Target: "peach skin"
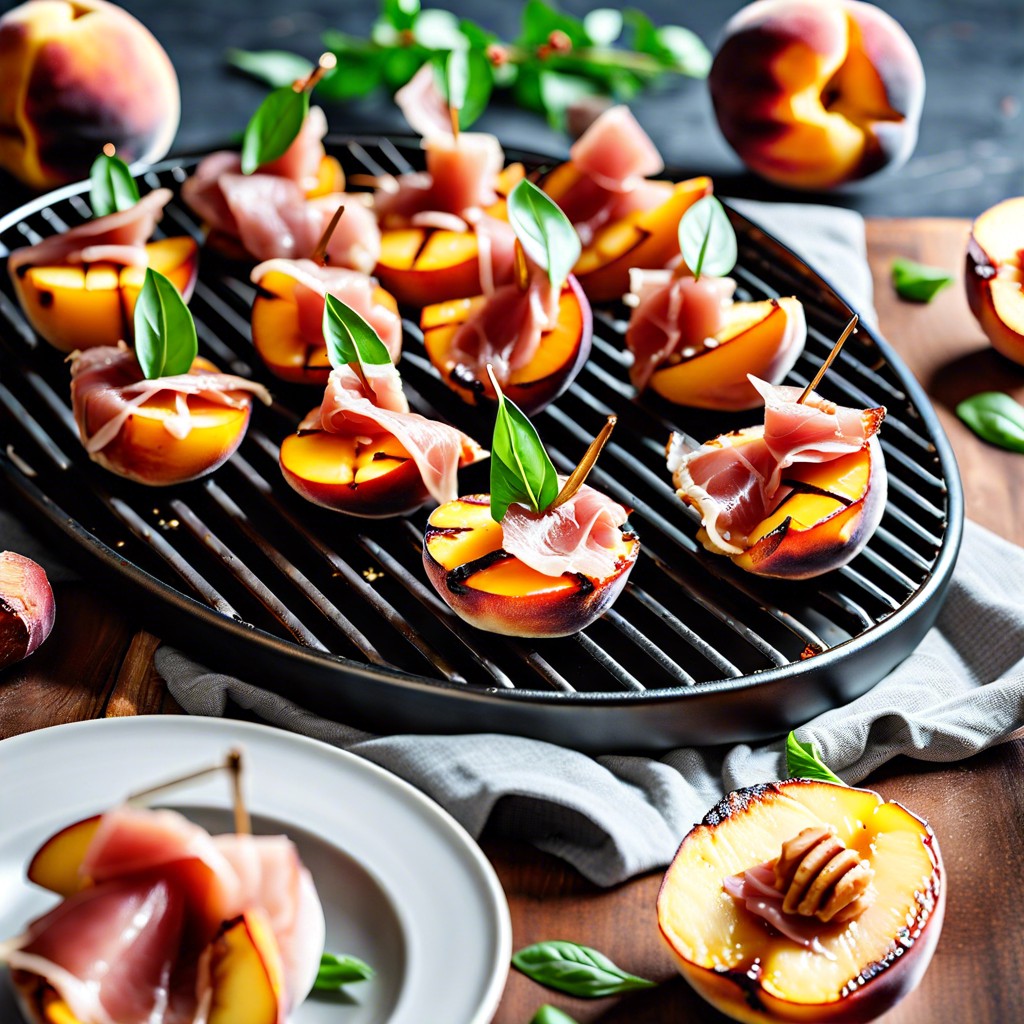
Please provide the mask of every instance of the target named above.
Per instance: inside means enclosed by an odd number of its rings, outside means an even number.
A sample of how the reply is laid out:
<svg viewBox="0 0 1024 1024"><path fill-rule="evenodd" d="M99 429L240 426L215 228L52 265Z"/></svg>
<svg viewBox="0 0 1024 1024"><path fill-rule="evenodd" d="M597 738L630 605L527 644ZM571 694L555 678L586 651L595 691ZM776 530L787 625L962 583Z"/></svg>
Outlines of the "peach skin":
<svg viewBox="0 0 1024 1024"><path fill-rule="evenodd" d="M915 147L925 88L924 71L916 48L902 27L886 12L859 0L759 0L738 12L727 24L708 79L720 130L746 166L766 179L790 188L822 190L904 164Z"/></svg>

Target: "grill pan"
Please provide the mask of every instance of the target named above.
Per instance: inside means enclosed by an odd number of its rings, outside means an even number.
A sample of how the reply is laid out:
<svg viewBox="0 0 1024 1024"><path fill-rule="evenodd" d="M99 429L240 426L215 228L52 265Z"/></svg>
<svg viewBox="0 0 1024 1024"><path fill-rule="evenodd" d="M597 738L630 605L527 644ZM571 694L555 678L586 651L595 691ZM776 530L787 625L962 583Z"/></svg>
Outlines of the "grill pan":
<svg viewBox="0 0 1024 1024"><path fill-rule="evenodd" d="M169 488L148 488L116 477L90 462L76 438L63 356L35 337L21 314L5 272L0 279L0 469L19 506L141 610L152 630L213 668L236 674L326 716L379 732L505 732L531 736L590 751L663 749L686 743L730 742L772 736L865 692L914 649L938 613L954 565L962 531L963 499L954 456L923 391L886 342L863 324L830 369L819 391L840 404L889 409L881 434L890 490L882 525L852 564L812 581L780 582L755 578L700 548L694 516L675 497L662 452L671 428L698 442L756 420L759 413L722 414L679 408L652 396L633 400L621 341L627 312L621 305L595 307L593 354L570 390L534 420L560 472L568 471L612 411L620 422L590 481L630 508L643 550L623 596L602 619L574 638L526 640L486 634L462 622L438 599L422 572L420 543L428 509L392 521L356 520L315 507L290 491L277 467L277 445L320 399L317 389L281 383L264 369L250 343L248 270L204 250L192 303L202 352L224 370L262 380L276 396L270 409L257 405L240 452L210 478ZM730 209L740 242L737 297L746 300L793 294L805 304L808 327L807 349L785 383L806 386L849 317L849 307L824 280L758 227ZM487 446L493 422L489 413L468 408L441 382L425 356L416 311L404 309L405 345L400 367L412 408L454 422ZM0 220L0 255L89 218L86 186L78 184L40 198ZM417 140L333 137L329 147L350 174L400 173L422 164ZM179 200L180 185L197 159L164 161L141 176L146 185L175 191L157 234L202 234L194 216ZM488 490L486 462L461 473L461 493ZM512 152L531 169L546 163L540 156Z"/></svg>

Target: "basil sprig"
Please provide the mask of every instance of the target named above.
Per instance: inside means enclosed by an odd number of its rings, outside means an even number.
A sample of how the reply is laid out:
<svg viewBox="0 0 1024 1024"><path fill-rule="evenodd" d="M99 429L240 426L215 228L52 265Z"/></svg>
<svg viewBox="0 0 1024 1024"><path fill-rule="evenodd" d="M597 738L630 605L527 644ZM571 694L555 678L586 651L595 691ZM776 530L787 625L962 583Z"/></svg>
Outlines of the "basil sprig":
<svg viewBox="0 0 1024 1024"><path fill-rule="evenodd" d="M957 416L980 437L990 443L1012 451L1024 453L1024 407L1005 393L988 391L977 394L959 403L956 408Z"/></svg>
<svg viewBox="0 0 1024 1024"><path fill-rule="evenodd" d="M352 956L331 954L324 951L321 958L320 966L313 987L317 991L337 991L344 985L373 978L375 974L374 969L360 959Z"/></svg>
<svg viewBox="0 0 1024 1024"><path fill-rule="evenodd" d="M134 313L134 332L136 356L146 380L188 373L198 352L196 329L192 316L179 291L169 279L151 268L146 268L143 286L136 301Z"/></svg>
<svg viewBox="0 0 1024 1024"><path fill-rule="evenodd" d="M829 782L845 785L842 780L829 769L821 759L816 746L813 742L803 743L796 738L795 732L791 731L787 738L786 747L787 769L790 778L803 778Z"/></svg>
<svg viewBox="0 0 1024 1024"><path fill-rule="evenodd" d="M493 85L493 74L490 63L482 50L459 47L451 50L446 57L442 54L434 60L435 79L449 107L457 112L459 130L467 130L484 112L490 99Z"/></svg>
<svg viewBox="0 0 1024 1024"><path fill-rule="evenodd" d="M114 154L103 151L93 163L90 172L90 203L94 217L100 217L132 208L139 201L140 195L136 182L126 164Z"/></svg>
<svg viewBox="0 0 1024 1024"><path fill-rule="evenodd" d="M547 271L552 287L561 288L582 253L580 239L570 221L554 201L528 179L522 179L514 188L508 198L508 217L517 238L530 259Z"/></svg>
<svg viewBox="0 0 1024 1024"><path fill-rule="evenodd" d="M544 512L559 494L559 483L556 471L533 425L523 412L510 400L505 397L492 374L491 381L496 393L498 405L491 449L490 476L490 510L493 521L501 522L510 504L517 502L526 505L534 512Z"/></svg>
<svg viewBox="0 0 1024 1024"><path fill-rule="evenodd" d="M562 1010L549 1004L542 1004L538 1009L531 1021L530 1024L578 1024L575 1020Z"/></svg>
<svg viewBox="0 0 1024 1024"><path fill-rule="evenodd" d="M305 90L297 91L292 85L285 85L274 90L265 98L247 125L243 138L241 153L241 167L244 174L252 174L261 166L278 158L284 154L298 135L309 111L309 94Z"/></svg>
<svg viewBox="0 0 1024 1024"><path fill-rule="evenodd" d="M900 297L906 300L927 303L941 290L953 282L953 277L944 269L920 263L901 257L894 260L891 267L891 278L893 286Z"/></svg>
<svg viewBox="0 0 1024 1024"><path fill-rule="evenodd" d="M656 987L656 983L629 973L620 968L607 957L595 949L568 941L552 940L528 946L514 954L511 961L515 967L534 981L547 987L572 995L587 998L596 998L619 994L629 991Z"/></svg>
<svg viewBox="0 0 1024 1024"><path fill-rule="evenodd" d="M356 365L362 370L368 366L391 364L392 360L386 347L374 330L360 314L333 295L327 294L325 302L323 321L323 329L331 365L337 370L346 365Z"/></svg>
<svg viewBox="0 0 1024 1024"><path fill-rule="evenodd" d="M679 246L684 260L697 280L703 273L712 276L722 277L730 273L737 263L738 249L736 235L725 209L716 197L709 195L700 199L684 213L680 221L678 231Z"/></svg>

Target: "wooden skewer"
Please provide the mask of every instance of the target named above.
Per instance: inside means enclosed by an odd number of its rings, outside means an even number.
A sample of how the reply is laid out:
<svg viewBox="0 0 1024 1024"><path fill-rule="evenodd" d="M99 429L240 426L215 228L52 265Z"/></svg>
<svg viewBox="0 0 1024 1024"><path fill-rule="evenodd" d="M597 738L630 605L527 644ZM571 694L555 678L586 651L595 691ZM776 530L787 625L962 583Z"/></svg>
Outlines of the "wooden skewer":
<svg viewBox="0 0 1024 1024"><path fill-rule="evenodd" d="M855 313L837 341L827 358L810 383L806 387L798 400L798 404L803 404L817 386L847 340L855 332L859 318Z"/></svg>
<svg viewBox="0 0 1024 1024"><path fill-rule="evenodd" d="M530 273L524 249L517 238L514 244L514 268L517 283L521 291L526 291L529 286L530 278Z"/></svg>
<svg viewBox="0 0 1024 1024"><path fill-rule="evenodd" d="M344 204L340 205L325 229L310 258L321 267L325 265L326 259L326 251L330 240L345 210Z"/></svg>
<svg viewBox="0 0 1024 1024"><path fill-rule="evenodd" d="M251 820L245 804L242 784L243 768L242 751L236 747L230 751L227 758L227 762L232 778L235 830L236 834L252 834Z"/></svg>
<svg viewBox="0 0 1024 1024"><path fill-rule="evenodd" d="M592 469L609 438L617 422L617 416L612 415L607 417L606 423L590 445L577 466L568 478L553 502L549 507L549 510L557 508L573 497L583 484Z"/></svg>
<svg viewBox="0 0 1024 1024"><path fill-rule="evenodd" d="M107 142L102 148L103 154L109 157L114 157L116 154L116 148L112 142Z"/></svg>
<svg viewBox="0 0 1024 1024"><path fill-rule="evenodd" d="M337 58L333 53L327 52L320 57L317 65L305 79L298 79L293 85L294 92L310 92L324 76L328 72L337 66Z"/></svg>
<svg viewBox="0 0 1024 1024"><path fill-rule="evenodd" d="M454 141L458 142L460 132L459 119L459 110L453 106L449 106L449 112L453 136Z"/></svg>

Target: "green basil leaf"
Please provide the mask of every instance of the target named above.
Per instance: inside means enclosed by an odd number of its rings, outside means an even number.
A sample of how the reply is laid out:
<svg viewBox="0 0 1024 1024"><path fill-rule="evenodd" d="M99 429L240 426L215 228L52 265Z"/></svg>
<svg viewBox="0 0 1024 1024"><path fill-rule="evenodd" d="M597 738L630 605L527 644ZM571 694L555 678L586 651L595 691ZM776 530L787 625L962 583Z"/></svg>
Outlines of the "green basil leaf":
<svg viewBox="0 0 1024 1024"><path fill-rule="evenodd" d="M383 17L393 28L400 32L410 30L415 26L421 10L420 0L384 0L383 7Z"/></svg>
<svg viewBox="0 0 1024 1024"><path fill-rule="evenodd" d="M489 45L498 41L497 35L470 19L464 18L459 21L459 29L469 46L474 49L486 50Z"/></svg>
<svg viewBox="0 0 1024 1024"><path fill-rule="evenodd" d="M575 48L592 46L592 41L581 20L559 10L556 5L547 3L542 0L527 0L522 13L522 27L518 45L530 50L546 43L552 31L563 31Z"/></svg>
<svg viewBox="0 0 1024 1024"><path fill-rule="evenodd" d="M693 31L680 26L671 25L658 28L655 35L662 54L662 58L672 71L696 78L706 78L711 67L712 57L706 45Z"/></svg>
<svg viewBox="0 0 1024 1024"><path fill-rule="evenodd" d="M565 1012L549 1004L540 1005L530 1024L577 1024L577 1022Z"/></svg>
<svg viewBox="0 0 1024 1024"><path fill-rule="evenodd" d="M435 79L442 94L448 104L458 111L459 128L466 131L486 109L492 93L494 81L493 69L484 52L463 49L451 50L446 56L438 55L433 62Z"/></svg>
<svg viewBox="0 0 1024 1024"><path fill-rule="evenodd" d="M174 284L162 274L147 267L143 286L135 304L134 317L135 353L146 380L188 373L198 352L196 331L192 315Z"/></svg>
<svg viewBox="0 0 1024 1024"><path fill-rule="evenodd" d="M597 950L568 941L546 941L527 947L517 952L512 959L513 965L537 983L568 994L588 998L596 998L623 993L632 990L656 987L656 983L625 972Z"/></svg>
<svg viewBox="0 0 1024 1024"><path fill-rule="evenodd" d="M348 49L343 46L330 46L338 61L336 67L321 79L314 91L317 95L330 100L345 100L365 96L372 92L381 85L383 78L384 55L380 52Z"/></svg>
<svg viewBox="0 0 1024 1024"><path fill-rule="evenodd" d="M357 364L361 367L390 364L391 359L386 347L374 330L361 315L333 295L327 294L325 303L323 319L323 332L326 340L330 362L336 370L348 364Z"/></svg>
<svg viewBox="0 0 1024 1024"><path fill-rule="evenodd" d="M621 10L610 8L598 8L589 12L583 19L583 25L594 46L606 47L611 46L621 35L624 22Z"/></svg>
<svg viewBox="0 0 1024 1024"><path fill-rule="evenodd" d="M929 302L940 290L952 283L953 277L945 269L926 265L904 258L898 258L893 261L891 269L891 278L894 287L900 297L907 300L925 303Z"/></svg>
<svg viewBox="0 0 1024 1024"><path fill-rule="evenodd" d="M296 92L290 84L274 90L266 97L249 122L243 138L241 157L242 170L244 174L252 174L261 166L278 158L284 154L298 135L309 110L309 94L303 91Z"/></svg>
<svg viewBox="0 0 1024 1024"><path fill-rule="evenodd" d="M506 398L495 382L498 405L492 444L490 471L490 508L492 519L498 523L502 520L510 504L517 502L528 506L534 513L546 510L558 495L559 487L557 473L533 425L523 412L510 400Z"/></svg>
<svg viewBox="0 0 1024 1024"><path fill-rule="evenodd" d="M841 779L824 764L814 743L803 743L796 738L795 732L791 731L787 737L786 746L787 770L790 778L804 778L830 782L845 785Z"/></svg>
<svg viewBox="0 0 1024 1024"><path fill-rule="evenodd" d="M320 965L313 989L319 991L336 991L346 984L369 979L375 976L375 970L359 958L345 955L340 956L326 952L322 955Z"/></svg>
<svg viewBox="0 0 1024 1024"><path fill-rule="evenodd" d="M1024 407L1005 393L989 391L977 394L959 403L956 408L957 416L979 436L990 443L1012 451L1024 453Z"/></svg>
<svg viewBox="0 0 1024 1024"><path fill-rule="evenodd" d="M439 9L428 9L421 12L412 34L418 44L429 50L448 51L465 48L466 43L459 26L458 18L451 11Z"/></svg>
<svg viewBox="0 0 1024 1024"><path fill-rule="evenodd" d="M523 179L515 186L508 199L508 216L517 238L528 256L548 272L549 279L554 287L561 287L582 253L580 239L571 223L555 202L529 180Z"/></svg>
<svg viewBox="0 0 1024 1024"><path fill-rule="evenodd" d="M678 231L680 248L684 261L697 279L703 274L720 277L727 275L735 267L738 255L737 240L727 213L719 200L713 196L705 196L690 207L681 218Z"/></svg>
<svg viewBox="0 0 1024 1024"><path fill-rule="evenodd" d="M235 68L273 88L278 88L291 85L298 79L302 79L308 76L313 68L313 63L301 56L290 52L273 50L263 51L247 51L230 47L225 53L225 59L229 66Z"/></svg>
<svg viewBox="0 0 1024 1024"><path fill-rule="evenodd" d="M406 84L414 75L429 57L431 53L418 46L400 47L386 51L384 55L383 66L383 76L387 87L394 91Z"/></svg>
<svg viewBox="0 0 1024 1024"><path fill-rule="evenodd" d="M93 163L90 172L90 203L94 218L129 209L137 203L140 197L137 185L127 165L115 155L109 155L104 152L99 155Z"/></svg>
<svg viewBox="0 0 1024 1024"><path fill-rule="evenodd" d="M601 90L597 85L578 75L544 69L539 72L540 97L549 123L554 130L565 130L568 107L584 98L601 94Z"/></svg>
<svg viewBox="0 0 1024 1024"><path fill-rule="evenodd" d="M469 88L470 71L468 54L466 50L459 49L449 52L445 66L446 97L449 106L460 113L465 104Z"/></svg>

